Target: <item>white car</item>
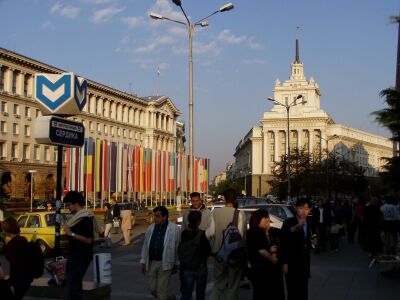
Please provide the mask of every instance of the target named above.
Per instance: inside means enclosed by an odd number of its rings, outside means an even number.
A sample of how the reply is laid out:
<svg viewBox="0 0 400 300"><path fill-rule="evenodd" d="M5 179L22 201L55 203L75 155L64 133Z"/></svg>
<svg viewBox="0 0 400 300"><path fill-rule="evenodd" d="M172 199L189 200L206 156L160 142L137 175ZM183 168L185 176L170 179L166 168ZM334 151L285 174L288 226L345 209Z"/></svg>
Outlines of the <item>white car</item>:
<svg viewBox="0 0 400 300"><path fill-rule="evenodd" d="M270 213L269 216L270 222L270 226L276 228L281 229L284 220ZM251 213L260 208L241 208L240 211L243 211L246 215L247 225L247 229L249 229L249 225L251 214Z"/></svg>

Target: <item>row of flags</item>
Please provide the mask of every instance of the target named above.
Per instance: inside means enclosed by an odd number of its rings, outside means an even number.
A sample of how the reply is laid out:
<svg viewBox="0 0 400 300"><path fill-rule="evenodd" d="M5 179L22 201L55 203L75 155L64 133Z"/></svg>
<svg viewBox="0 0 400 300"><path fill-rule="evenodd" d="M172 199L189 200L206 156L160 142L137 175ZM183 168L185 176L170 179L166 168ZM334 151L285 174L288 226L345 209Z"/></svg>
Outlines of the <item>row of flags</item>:
<svg viewBox="0 0 400 300"><path fill-rule="evenodd" d="M80 148L66 148L66 191L72 191L122 193L138 192L143 193L164 193L189 192L191 189L189 172L190 156L167 151L155 150L138 146L98 139L85 138L84 145ZM208 192L209 171L210 161L206 158L194 157L194 191L204 193Z"/></svg>

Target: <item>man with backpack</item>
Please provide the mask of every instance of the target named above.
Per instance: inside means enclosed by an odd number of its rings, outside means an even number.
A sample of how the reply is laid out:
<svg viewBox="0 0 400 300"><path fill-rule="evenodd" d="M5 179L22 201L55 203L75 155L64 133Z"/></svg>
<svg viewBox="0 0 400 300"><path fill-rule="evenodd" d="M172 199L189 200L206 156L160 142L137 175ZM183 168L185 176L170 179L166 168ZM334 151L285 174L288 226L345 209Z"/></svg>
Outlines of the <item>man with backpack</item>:
<svg viewBox="0 0 400 300"><path fill-rule="evenodd" d="M199 228L202 218L201 212L197 210L194 210L189 213L187 218L188 224L188 228L183 231L181 235L181 242L178 249L178 253L180 264L180 270L181 292L182 295L181 300L189 300L191 299L194 286L196 283L196 300L205 300L205 293L207 282L207 261L211 250L209 242L206 237L204 231Z"/></svg>
<svg viewBox="0 0 400 300"><path fill-rule="evenodd" d="M245 247L246 217L244 213L235 209L237 196L235 189L228 189L224 194L226 206L221 208L215 209L212 214L215 225L215 230L214 241L212 247L212 253L215 254L214 265L214 270L215 282L213 291L211 297L212 300L226 299L233 300L238 299L238 291L241 278L246 262L246 258L243 254L245 251ZM233 251L226 251L229 247L228 243L231 232L238 249L229 248ZM230 256L231 252L236 252L240 255Z"/></svg>

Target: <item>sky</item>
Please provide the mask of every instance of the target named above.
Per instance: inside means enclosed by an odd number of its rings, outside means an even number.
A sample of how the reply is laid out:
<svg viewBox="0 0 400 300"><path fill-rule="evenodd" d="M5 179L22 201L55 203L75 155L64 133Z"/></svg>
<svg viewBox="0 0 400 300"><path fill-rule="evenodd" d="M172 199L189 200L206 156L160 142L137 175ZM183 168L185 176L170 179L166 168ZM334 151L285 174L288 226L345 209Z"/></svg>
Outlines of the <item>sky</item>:
<svg viewBox="0 0 400 300"><path fill-rule="evenodd" d="M286 80L290 74L290 64L294 61L296 37L300 40L300 58L303 63L307 79L313 77L322 91L321 106L336 122L377 134L389 136L388 132L376 123L371 112L384 108L384 100L378 96L380 91L395 84L398 27L390 22L389 17L399 13L400 4L399 0L334 0L229 0L235 5L233 10L216 14L208 19L209 27L196 28L193 38L194 90L194 143L195 155L211 158L211 177L225 169L227 162L234 162L233 154L239 141L262 117L273 105L265 99L272 94L275 79ZM185 21L181 9L168 0L0 0L0 46L108 86L140 96L163 95L170 97L181 113L179 120L185 121L187 135L189 122L188 111L189 84L188 75L188 32L186 26L165 20L154 20L148 17L151 11L179 21ZM198 21L226 4L225 0L182 0L182 6L192 23Z"/></svg>

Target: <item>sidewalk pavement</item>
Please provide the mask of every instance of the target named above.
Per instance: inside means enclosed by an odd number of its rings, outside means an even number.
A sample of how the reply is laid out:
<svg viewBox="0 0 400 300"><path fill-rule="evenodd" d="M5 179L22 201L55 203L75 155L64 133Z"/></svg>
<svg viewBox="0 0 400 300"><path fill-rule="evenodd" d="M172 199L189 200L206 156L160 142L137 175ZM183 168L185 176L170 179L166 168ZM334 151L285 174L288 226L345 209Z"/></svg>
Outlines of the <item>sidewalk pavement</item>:
<svg viewBox="0 0 400 300"><path fill-rule="evenodd" d="M320 254L312 253L311 262L311 278L309 282L309 300L389 300L400 299L400 274L395 278L389 278L380 273L380 264L375 264L368 268L371 261L367 253L363 252L358 244L349 244L346 239L342 238L341 248L340 252L327 252ZM133 244L128 246L129 250L124 252L119 249L113 250L113 272L112 299L122 300L127 299L152 299L148 291L147 278L140 273L140 252L144 237L143 232L147 226L138 226L135 230ZM252 289L246 289L246 282L242 282L242 287L239 292L239 300L252 299ZM179 288L179 275L173 275L169 290L178 297L180 295ZM210 295L213 287L213 266L210 262L207 289L207 299Z"/></svg>

